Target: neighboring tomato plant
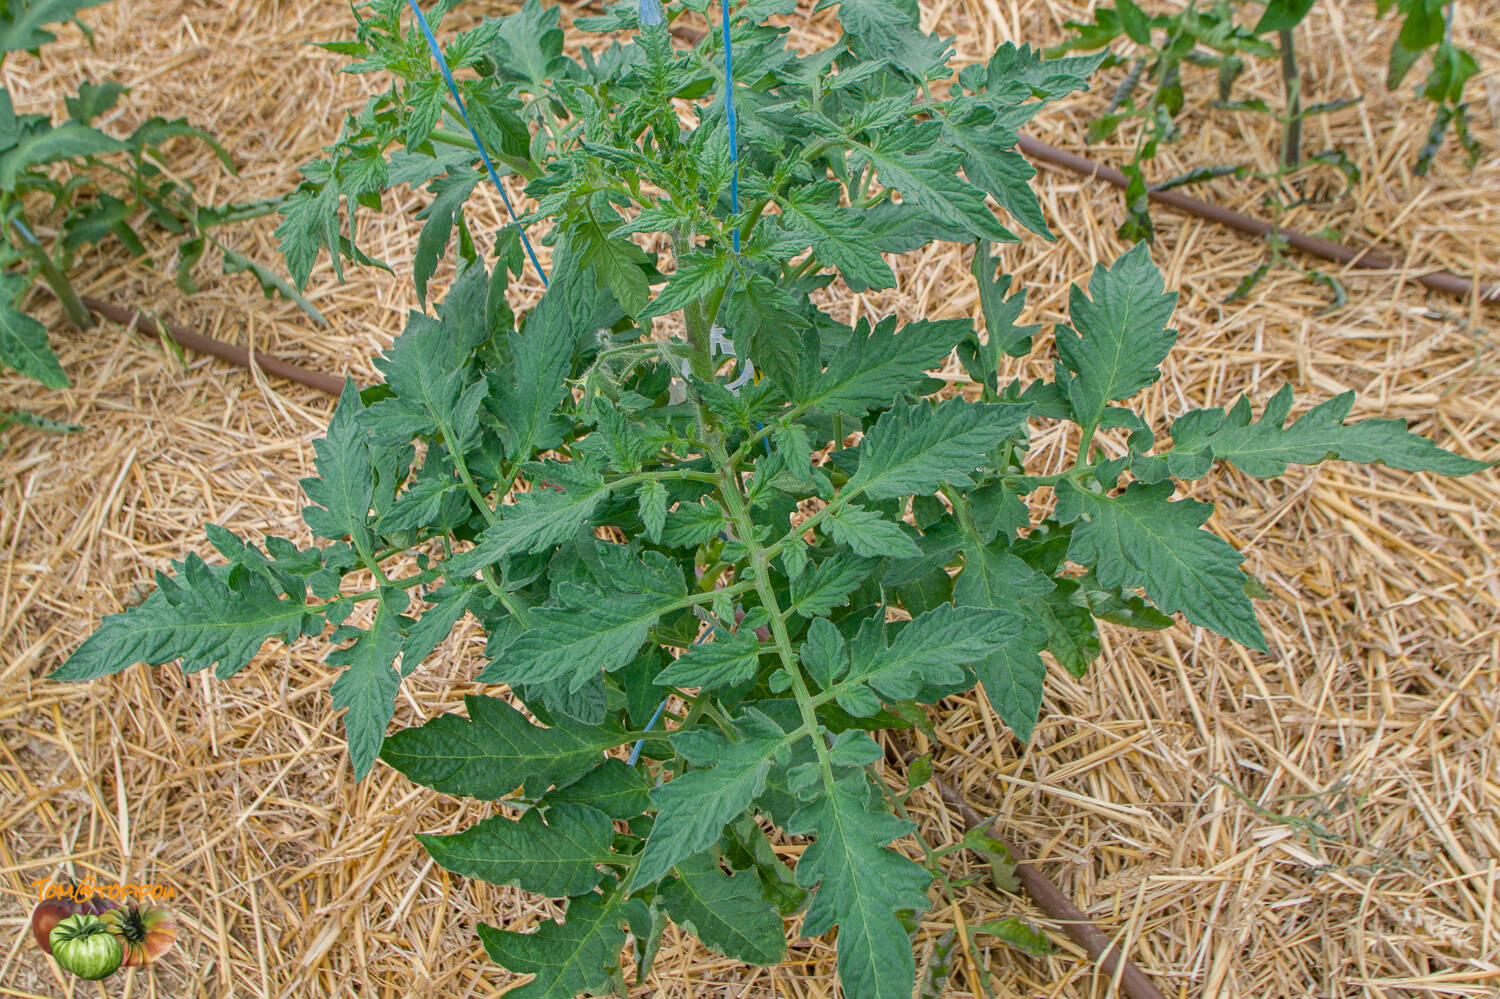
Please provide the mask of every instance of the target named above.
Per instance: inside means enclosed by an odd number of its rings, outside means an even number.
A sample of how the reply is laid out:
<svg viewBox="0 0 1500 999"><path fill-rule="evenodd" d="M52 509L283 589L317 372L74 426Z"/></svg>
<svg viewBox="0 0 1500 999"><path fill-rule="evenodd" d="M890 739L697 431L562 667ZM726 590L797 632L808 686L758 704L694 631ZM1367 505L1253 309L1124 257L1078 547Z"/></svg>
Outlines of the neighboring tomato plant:
<svg viewBox="0 0 1500 999"><path fill-rule="evenodd" d="M210 134L182 119L150 118L121 138L95 126L127 90L115 82L83 82L77 94L66 98L67 119L55 120L40 114L16 114L9 91L0 86L0 369L11 368L54 389L70 384L39 319L22 310L23 301L39 279L58 297L68 321L79 330L93 325L92 315L67 277L78 251L113 237L139 257L147 251L137 232L145 224L180 237L177 282L184 292L196 291L192 271L209 249L218 250L225 274L250 273L267 295L283 294L321 322L322 316L284 277L217 240L217 227L275 212L280 199L219 206L200 205L191 186L173 176L163 149L174 138L187 137L206 143L229 171L235 170L229 155ZM75 18L77 12L103 0L0 0L0 64L13 52L28 51L35 55L56 36L43 28Z"/></svg>
<svg viewBox="0 0 1500 999"><path fill-rule="evenodd" d="M353 215L396 184L427 184L434 195L414 258L420 296L457 231L458 270L434 316L418 312L377 364L385 383L343 393L304 485L311 547L273 536L257 546L210 525L216 563L189 554L141 605L106 619L53 676L87 681L141 662L236 674L268 639L326 635L354 771L361 778L380 760L433 790L503 803L494 815L457 834L419 837L428 854L449 871L567 901L564 920L523 932L480 924L487 954L512 971L537 976L513 994L554 999L624 987L627 937L643 983L669 919L733 959L771 965L785 954L784 919L801 911L804 935L836 934L843 994L860 999L911 999L915 967L911 937L935 890L955 890L883 776L880 730L923 726L948 697L976 687L1022 743L1038 719L1048 658L1083 676L1102 648L1096 621L1159 630L1178 615L1265 654L1242 554L1204 526L1214 506L1176 493L1223 462L1258 478L1334 457L1461 475L1486 466L1412 434L1400 419L1345 423L1353 395L1325 400L1288 424L1294 399L1283 387L1254 419L1250 400L1180 414L1166 443L1127 402L1156 383L1172 345L1174 301L1143 245L1093 272L1047 343L1051 378L1004 382L1003 358L1031 355L1038 327L1017 325L1026 300L990 257L994 243L1016 241L986 196L1021 225L1049 236L1014 131L1050 100L1085 85L1095 59L1044 61L1029 47L1002 46L986 63L953 71L947 42L919 30L916 5L898 0L842 0L844 35L822 51L795 53L770 19L796 13L791 0L754 0L731 11L739 131L732 137L719 33L684 48L669 30L707 7L630 2L578 27L621 34L566 57L558 11L536 3L471 29L446 47L470 118L501 168L524 179L554 252L547 292L518 322L507 289L525 263L516 228L501 233L490 272L463 206L485 174L396 0L361 7L358 39L329 46L399 80L354 117L290 202L281 231L292 272L305 279L319 253L362 261ZM967 318L842 320L850 291L896 287L895 256L939 241L970 245L986 334ZM465 709L386 736L399 686L468 615L489 634L482 660L444 663L455 679L492 685ZM1039 470L1029 451L1038 427L1073 426L1074 458ZM930 374L955 354L975 382L956 393ZM769 836L802 838L791 865Z"/></svg>
<svg viewBox="0 0 1500 999"><path fill-rule="evenodd" d="M1201 165L1177 177L1148 183L1143 166L1155 157L1159 144L1175 142L1183 135L1178 118L1199 106L1189 101L1193 68L1212 71L1217 98L1209 105L1232 114L1252 113L1274 116L1283 126L1278 169L1264 177L1276 181L1311 161L1337 167L1351 182L1358 181L1359 169L1341 150L1330 148L1303 156L1304 121L1357 103L1357 99L1306 103L1295 43L1295 32L1315 7L1316 0L1219 0L1206 4L1192 3L1163 12L1149 11L1133 0L1091 7L1088 21L1066 23L1075 35L1053 52L1092 51L1128 41L1129 58L1111 53L1106 65L1130 64L1118 83L1107 112L1090 124L1089 141L1105 141L1127 122L1137 122L1132 155L1122 168L1130 181L1125 196L1128 215L1119 232L1122 238L1149 241L1154 234L1147 189L1165 189L1250 171L1243 163ZM1428 137L1417 156L1413 172L1424 175L1452 129L1472 166L1483 152L1469 131L1468 105L1463 100L1466 83L1479 69L1474 56L1451 40L1452 3L1441 0L1375 0L1377 17L1397 9L1403 24L1390 52L1386 86L1395 91L1424 54L1429 56L1430 71L1416 92L1436 106ZM1277 110L1260 98L1235 99L1234 88L1251 59L1277 59L1281 65L1285 104Z"/></svg>
<svg viewBox="0 0 1500 999"><path fill-rule="evenodd" d="M111 933L104 919L97 915L80 913L65 917L53 927L49 935L52 954L62 968L85 980L100 980L112 974L122 965L123 950L120 940Z"/></svg>

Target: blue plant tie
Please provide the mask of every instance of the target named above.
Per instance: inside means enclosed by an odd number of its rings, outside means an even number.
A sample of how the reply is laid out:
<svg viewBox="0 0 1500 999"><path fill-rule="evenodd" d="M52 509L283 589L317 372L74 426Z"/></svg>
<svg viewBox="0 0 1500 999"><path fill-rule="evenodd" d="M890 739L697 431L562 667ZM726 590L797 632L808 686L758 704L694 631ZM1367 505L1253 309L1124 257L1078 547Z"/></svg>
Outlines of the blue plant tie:
<svg viewBox="0 0 1500 999"><path fill-rule="evenodd" d="M513 224L517 227L525 250L544 286L548 286L548 278L541 265L494 166L476 129L470 120L451 71L428 23L416 0L408 0L411 10L450 92L455 102L461 118L476 145L477 149L490 178L498 190Z"/></svg>
<svg viewBox="0 0 1500 999"><path fill-rule="evenodd" d="M649 732L657 723L667 703L667 699L663 699L646 725L644 731ZM635 744L628 759L628 764L633 767L637 764L645 741L644 737Z"/></svg>
<svg viewBox="0 0 1500 999"><path fill-rule="evenodd" d="M724 95L728 132L729 150L733 172L731 180L731 208L734 215L739 213L738 183L739 177L737 139L737 120L733 95L734 82L732 48L730 33L730 0L721 0L722 18L722 37L725 53L725 80ZM737 256L740 252L740 234L737 226L732 229L732 247Z"/></svg>

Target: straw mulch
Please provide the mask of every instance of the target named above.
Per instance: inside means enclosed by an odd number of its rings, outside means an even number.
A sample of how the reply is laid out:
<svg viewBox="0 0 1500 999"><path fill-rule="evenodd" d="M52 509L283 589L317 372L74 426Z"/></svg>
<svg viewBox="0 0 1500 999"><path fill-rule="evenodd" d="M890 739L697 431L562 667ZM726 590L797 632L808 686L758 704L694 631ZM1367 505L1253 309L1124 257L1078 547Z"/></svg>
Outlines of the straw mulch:
<svg viewBox="0 0 1500 999"><path fill-rule="evenodd" d="M0 378L0 401L85 427L69 438L9 430L0 446L0 996L499 996L514 980L485 961L472 929L479 919L525 929L554 909L514 891L448 877L428 860L411 834L459 828L487 809L426 792L383 766L356 786L330 705L320 642L271 648L231 682L142 667L87 686L52 685L44 676L105 616L135 601L169 558L207 549L201 524L303 539L299 488L332 400L110 328L74 333L44 304L75 389L48 393L14 377ZM1253 655L1186 625L1148 636L1106 627L1104 658L1083 682L1053 668L1042 724L1024 748L972 697L952 698L916 748L935 753L941 778L1043 861L1054 882L1122 943L1168 996L1495 996L1500 990L1500 739L1499 472L1457 480L1333 464L1265 483L1225 471L1195 485L1193 495L1221 503L1211 527L1236 543L1273 596L1259 605L1273 654ZM1163 214L1156 256L1180 296L1181 345L1144 404L1156 425L1188 407L1268 395L1288 380L1306 405L1355 388L1357 417L1396 416L1468 456L1500 458L1496 310L1426 294L1390 275L1343 274L1350 303L1325 316L1326 292L1287 268L1272 273L1246 302L1222 304L1264 248L1213 227ZM189 142L174 150L174 166L213 200L283 192L375 80L332 74L342 60L302 43L349 35L345 5L126 0L87 12L97 49L70 27L42 61L13 56L2 72L21 109L52 109L82 75L133 86L114 119L121 130L153 113L183 115L214 130L245 167L234 180ZM1486 74L1473 85L1476 132L1491 154L1471 173L1450 147L1425 180L1408 173L1429 121L1427 108L1383 90L1383 66L1395 26L1372 21L1368 3L1320 8L1301 38L1311 102L1364 93L1362 104L1309 124L1307 148L1342 147L1365 171L1348 197L1314 178L1289 224L1406 252L1411 267L1500 274L1500 2L1458 6L1455 36L1477 53ZM310 294L334 325L318 331L293 308L205 268L202 293L188 300L170 285L171 244L140 264L113 247L88 256L79 285L89 293L362 381L414 302L407 276L422 197L400 193L367 226L364 245L399 275L358 271L342 286L321 266ZM98 989L62 980L28 940L31 881L65 874L175 886L179 950L152 974L135 972ZM1062 318L1068 284L1120 252L1116 194L1069 175L1045 173L1037 183L1061 239L1006 248L1004 261L1028 285L1037 322ZM798 942L781 968L743 969L674 934L639 996L832 997L832 942ZM1006 0L929 2L927 19L974 59L1004 39L1056 41L1073 7ZM1099 996L1112 989L1053 927L1058 953L1040 960L976 938L990 996ZM979 314L962 252L947 246L905 260L901 288L853 302L859 311L941 317ZM1270 121L1201 112L1155 167L1158 176L1232 159L1270 168L1279 147ZM397 723L410 724L457 706L483 649L472 621L402 689ZM931 909L915 939L924 964L938 940L992 918L1037 912L982 883ZM1108 84L1037 121L1039 137L1075 149ZM949 843L961 824L933 792L912 799L929 839ZM1265 211L1256 182L1218 182L1209 195L1240 210ZM269 220L229 234L241 251L274 262ZM1250 72L1249 91L1280 100L1273 66ZM943 994L976 995L976 968L961 964ZM481 192L478 232L500 222L498 198ZM1061 461L1063 439L1043 436L1038 464ZM463 19L505 7L491 0L466 8ZM828 32L828 11L797 30ZM1118 162L1125 146L1093 152Z"/></svg>

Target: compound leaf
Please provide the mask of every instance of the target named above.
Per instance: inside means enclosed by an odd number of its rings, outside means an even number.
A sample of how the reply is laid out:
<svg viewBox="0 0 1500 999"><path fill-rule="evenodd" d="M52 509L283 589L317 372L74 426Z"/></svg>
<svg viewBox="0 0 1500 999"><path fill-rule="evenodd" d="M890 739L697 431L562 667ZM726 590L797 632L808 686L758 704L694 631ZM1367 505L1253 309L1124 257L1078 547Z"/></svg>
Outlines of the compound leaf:
<svg viewBox="0 0 1500 999"><path fill-rule="evenodd" d="M218 663L217 676L229 677L244 667L268 638L279 637L288 644L303 635L317 634L323 619L300 600L284 599L264 576L250 574L231 589L226 581L227 569L213 570L196 555L189 555L174 578L158 573L158 589L135 608L104 618L99 627L51 677L66 681L89 680L121 671L136 662L158 666L181 658L184 672L196 672Z"/></svg>
<svg viewBox="0 0 1500 999"><path fill-rule="evenodd" d="M1244 473L1265 479L1283 474L1288 464L1314 464L1331 459L1384 464L1409 471L1431 471L1450 476L1464 475L1488 467L1488 463L1469 459L1445 450L1423 436L1412 433L1401 419L1370 419L1351 424L1343 423L1354 401L1354 393L1347 392L1321 403L1287 426L1285 422L1293 402L1291 386L1284 386L1267 404L1260 420L1252 423L1249 399L1243 396L1227 413L1220 409L1197 410L1184 415L1173 426L1174 447L1167 455L1169 468L1177 478L1196 479L1207 473L1213 459L1226 460Z"/></svg>

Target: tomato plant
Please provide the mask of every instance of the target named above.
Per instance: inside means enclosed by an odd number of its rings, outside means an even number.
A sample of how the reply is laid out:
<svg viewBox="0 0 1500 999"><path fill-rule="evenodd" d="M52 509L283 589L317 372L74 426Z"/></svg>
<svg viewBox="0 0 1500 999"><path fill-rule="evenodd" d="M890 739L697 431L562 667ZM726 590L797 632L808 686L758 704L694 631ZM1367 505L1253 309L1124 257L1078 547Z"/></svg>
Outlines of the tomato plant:
<svg viewBox="0 0 1500 999"><path fill-rule="evenodd" d="M182 119L149 118L126 136L115 136L95 126L128 90L117 83L83 81L76 95L66 98L67 119L55 120L40 114L16 114L9 91L0 86L0 368L11 368L54 389L70 384L39 319L21 309L35 281L44 282L58 298L68 321L79 330L93 326L93 317L66 275L82 249L113 237L139 257L147 251L137 232L144 224L180 236L177 284L186 292L196 291L192 272L208 250L219 254L225 274L250 273L267 295L284 294L321 322L321 314L282 276L217 239L218 227L275 212L280 199L215 206L200 205L191 186L172 175L163 148L172 140L185 137L206 143L229 172L235 169L229 154L210 134ZM102 0L6 0L0 3L0 64L11 52L28 51L40 57L40 47L56 39L46 26L75 18L78 11Z"/></svg>
<svg viewBox="0 0 1500 999"><path fill-rule="evenodd" d="M1051 100L1085 85L1096 58L1052 60L1013 44L955 73L948 42L920 30L914 3L842 0L843 35L822 51L795 53L774 20L796 12L790 0L739 3L689 47L671 29L709 12L705 1L628 3L574 27L607 36L567 57L558 10L535 1L452 39L445 56L459 73L451 94L396 0L362 6L356 39L326 46L395 81L358 113L288 202L280 231L293 274L304 280L320 254L363 263L355 216L394 184L425 185L432 194L413 267L424 304L440 257L455 246L456 276L433 312L417 312L378 362L383 384L343 392L304 486L310 547L277 536L255 545L210 525L215 562L189 554L141 605L106 619L53 676L82 682L143 662L235 675L268 639L324 635L355 776L382 762L435 791L501 802L498 813L457 834L420 837L435 862L456 873L566 900L565 919L524 932L481 924L478 935L494 961L533 978L516 996L565 997L622 986L627 937L643 981L669 919L732 958L766 965L784 955L784 918L802 912L802 934L837 933L838 968L845 996L911 999L913 919L952 887L878 769L881 731L918 726L950 696L976 687L1022 743L1032 735L1049 659L1081 677L1101 651L1097 620L1152 630L1185 620L1267 654L1241 552L1204 526L1214 505L1177 492L1224 463L1257 478L1335 457L1461 476L1486 465L1442 449L1393 418L1349 423L1350 393L1300 412L1285 387L1255 412L1248 397L1155 427L1126 404L1157 382L1174 341L1174 302L1144 244L1092 272L1047 346L1051 378L1003 380L1004 359L1035 353L1038 327L1018 324L1027 293L997 271L993 245L1018 241L1006 220L1050 238L1014 130ZM938 241L969 245L986 331L967 318L839 318L848 292L897 286L896 256ZM442 667L491 686L456 713L388 734L398 687L468 615L489 634L482 661ZM463 205L492 168L522 182L552 263L545 295L519 317L510 294L530 244L510 225L483 252ZM1033 434L1069 425L1077 452L1059 471L1035 467ZM929 373L956 355L973 381L956 394ZM794 865L774 849L771 836L802 838Z"/></svg>
<svg viewBox="0 0 1500 999"><path fill-rule="evenodd" d="M122 965L123 951L120 940L111 933L104 919L94 914L78 913L65 917L50 930L49 940L52 954L62 968L85 980L100 980L112 974Z"/></svg>
<svg viewBox="0 0 1500 999"><path fill-rule="evenodd" d="M1153 232L1144 166L1155 157L1159 144L1175 142L1183 135L1178 120L1190 108L1190 72L1210 71L1216 96L1210 105L1226 112L1273 115L1283 126L1278 168L1265 178L1278 181L1307 163L1322 163L1340 170L1350 182L1359 180L1359 168L1335 147L1303 156L1304 121L1353 105L1358 99L1306 103L1295 37L1317 0L1224 0L1151 14L1133 0L1092 7L1089 21L1067 22L1074 35L1053 52L1093 51L1124 42L1128 56L1109 53L1107 65L1129 65L1120 76L1108 110L1089 126L1090 142L1105 141L1128 121L1139 124L1131 159L1121 167L1130 180L1125 197L1128 215L1119 232L1123 238L1151 240ZM1464 89L1479 67L1473 55L1451 41L1452 4L1437 0L1376 0L1376 15L1383 16L1395 7L1403 22L1390 54L1385 85L1395 91L1425 54L1431 69L1416 93L1435 105L1428 136L1414 163L1414 173L1425 174L1451 129L1472 167L1483 151L1470 132ZM1285 104L1277 110L1260 98L1235 98L1235 84L1254 59L1277 59L1281 68ZM1232 163L1198 168L1149 185L1157 190L1250 172L1246 165Z"/></svg>

